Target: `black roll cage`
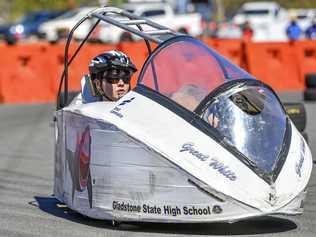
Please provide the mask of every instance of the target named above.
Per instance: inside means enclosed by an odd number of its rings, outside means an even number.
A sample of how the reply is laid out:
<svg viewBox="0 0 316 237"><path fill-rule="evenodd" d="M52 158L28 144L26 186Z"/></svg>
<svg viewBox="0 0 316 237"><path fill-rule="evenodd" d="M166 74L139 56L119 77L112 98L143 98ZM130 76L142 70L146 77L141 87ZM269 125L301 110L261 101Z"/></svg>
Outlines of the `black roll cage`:
<svg viewBox="0 0 316 237"><path fill-rule="evenodd" d="M80 20L78 22L71 30L68 35L65 47L64 54L64 68L59 84L57 97L56 110L65 107L68 103L68 68L75 58L84 44L88 39L91 34L100 22L102 21L120 28L128 32L136 35L144 39L145 41L149 56L152 52L150 42L158 44L162 44L165 40L182 34L174 31L166 27L152 21L146 18L138 16L129 12L119 8L113 7L104 6L96 9L90 12ZM70 59L68 58L69 48L74 32L82 23L91 18L96 18L97 20L91 28L86 36L83 40L79 45ZM143 25L151 26L150 27L155 30L149 30L145 31L142 26ZM64 94L61 93L63 84L64 86ZM151 64L154 72L154 64L152 62ZM128 19L121 19L117 17L122 17ZM157 80L155 74L154 76L155 81ZM134 25L138 28L130 27Z"/></svg>

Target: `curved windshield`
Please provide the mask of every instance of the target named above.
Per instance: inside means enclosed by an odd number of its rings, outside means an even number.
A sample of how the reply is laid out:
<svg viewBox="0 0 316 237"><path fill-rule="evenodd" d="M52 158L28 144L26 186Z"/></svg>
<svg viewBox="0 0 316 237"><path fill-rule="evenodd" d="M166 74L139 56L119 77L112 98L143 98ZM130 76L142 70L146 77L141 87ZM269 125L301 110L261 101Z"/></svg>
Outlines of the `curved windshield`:
<svg viewBox="0 0 316 237"><path fill-rule="evenodd" d="M273 175L277 170L281 160L281 156L288 146L286 137L287 127L286 115L279 100L272 90L243 70L231 63L196 39L181 36L170 40L159 47L147 61L140 75L139 83L165 96L198 115L209 124L209 130L218 131L210 134L221 141L223 145L237 156L250 166L255 167L255 172L262 172L266 175ZM168 106L179 114L176 106ZM189 117L188 122L197 121Z"/></svg>
<svg viewBox="0 0 316 237"><path fill-rule="evenodd" d="M236 148L255 164L258 168L270 174L276 166L279 155L282 149L283 141L286 129L286 117L284 111L275 95L268 88L260 86L239 86L228 90L214 97L207 103L202 114L202 118L218 131L222 135L226 138L227 142Z"/></svg>
<svg viewBox="0 0 316 237"><path fill-rule="evenodd" d="M239 79L254 79L251 75L234 65L198 40L187 36L183 36L173 39L154 53L149 59L145 65L140 76L139 83L144 85L166 96L191 111L193 111L204 98L212 91L219 86L230 80Z"/></svg>

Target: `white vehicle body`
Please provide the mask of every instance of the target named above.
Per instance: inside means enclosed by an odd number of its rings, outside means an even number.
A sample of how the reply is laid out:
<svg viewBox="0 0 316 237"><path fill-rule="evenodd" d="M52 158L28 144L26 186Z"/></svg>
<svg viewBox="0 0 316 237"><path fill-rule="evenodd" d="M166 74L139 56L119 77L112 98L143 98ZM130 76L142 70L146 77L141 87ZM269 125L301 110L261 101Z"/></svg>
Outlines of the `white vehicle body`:
<svg viewBox="0 0 316 237"><path fill-rule="evenodd" d="M284 9L280 7L280 5L274 2L248 2L244 3L233 18L232 21L235 24L241 25L248 21L254 30L254 34L253 41L287 41L286 28L289 22L288 12Z"/></svg>
<svg viewBox="0 0 316 237"><path fill-rule="evenodd" d="M140 73L137 86L116 102L102 102L86 103L91 87L87 80L83 82L83 93L74 99L70 105L56 111L55 130L55 165L54 194L56 198L72 209L92 218L120 221L181 222L231 222L247 218L278 214L301 214L303 210L302 206L313 165L310 149L302 136L287 116L281 103L272 89L233 64L198 40L186 35L177 35L160 43L147 60Z"/></svg>
<svg viewBox="0 0 316 237"><path fill-rule="evenodd" d="M97 8L98 7L83 7L76 9L72 10L53 20L49 21L46 22L40 25L39 30L40 34L44 35L44 36L47 40L51 42L56 41L59 39L59 34L60 32L69 33L70 31L80 19L87 15L88 13ZM91 28L93 22L87 21L83 23L85 24L80 25L80 27L74 34L74 38L77 39L83 39Z"/></svg>
<svg viewBox="0 0 316 237"><path fill-rule="evenodd" d="M201 14L197 13L176 14L171 6L166 3L152 2L150 3L132 3L123 5L122 8L136 15L147 18L153 21L166 26L172 30L181 32L186 33L190 35L195 36L201 35L202 31L201 20ZM123 35L124 31L112 25L104 24L100 26L98 39L103 42L117 43L124 37ZM134 40L139 38L132 36Z"/></svg>

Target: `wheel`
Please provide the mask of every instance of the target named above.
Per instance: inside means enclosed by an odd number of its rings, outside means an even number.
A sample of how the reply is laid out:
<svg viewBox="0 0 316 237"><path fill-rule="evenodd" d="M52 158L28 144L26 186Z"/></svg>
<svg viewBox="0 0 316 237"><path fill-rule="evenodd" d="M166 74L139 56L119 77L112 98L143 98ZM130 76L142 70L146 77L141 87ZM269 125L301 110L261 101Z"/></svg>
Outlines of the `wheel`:
<svg viewBox="0 0 316 237"><path fill-rule="evenodd" d="M304 100L309 101L315 101L316 99L316 87L315 89L313 88L307 88L304 92Z"/></svg>
<svg viewBox="0 0 316 237"><path fill-rule="evenodd" d="M305 83L307 88L316 88L316 74L306 74L305 77Z"/></svg>
<svg viewBox="0 0 316 237"><path fill-rule="evenodd" d="M306 112L304 104L300 103L284 103L284 107L288 115L294 124L300 132L304 131L306 127Z"/></svg>

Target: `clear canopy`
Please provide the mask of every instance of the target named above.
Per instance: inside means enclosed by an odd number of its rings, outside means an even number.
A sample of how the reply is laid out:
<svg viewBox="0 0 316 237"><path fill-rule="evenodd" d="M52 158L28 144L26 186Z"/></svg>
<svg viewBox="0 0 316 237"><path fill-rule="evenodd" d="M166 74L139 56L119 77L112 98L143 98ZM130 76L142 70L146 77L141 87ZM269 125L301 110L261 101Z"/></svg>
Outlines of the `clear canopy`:
<svg viewBox="0 0 316 237"><path fill-rule="evenodd" d="M283 144L286 128L286 115L276 95L267 87L262 85L252 76L197 40L187 37L175 39L159 49L149 58L140 75L139 83L148 87L165 96L191 111L196 113L209 124L210 128L218 131L226 141L244 155L253 164L266 173L271 173L276 167ZM243 79L241 84L232 82L237 79ZM224 86L230 82L233 86ZM200 112L195 111L199 105Z"/></svg>
<svg viewBox="0 0 316 237"><path fill-rule="evenodd" d="M262 170L268 173L272 173L276 166L280 152L281 152L286 128L286 118L283 110L274 94L267 88L256 86L238 86L229 90L219 94L208 103L203 112L202 117L205 120L225 137L229 143L235 147L247 157L253 163Z"/></svg>
<svg viewBox="0 0 316 237"><path fill-rule="evenodd" d="M236 66L214 51L205 46L202 42L192 38L183 38L171 43L162 49L156 54L152 56L143 69L139 82L140 83L164 95L177 102L189 110L193 111L202 100L212 91L229 80L240 79L254 79L249 73Z"/></svg>

